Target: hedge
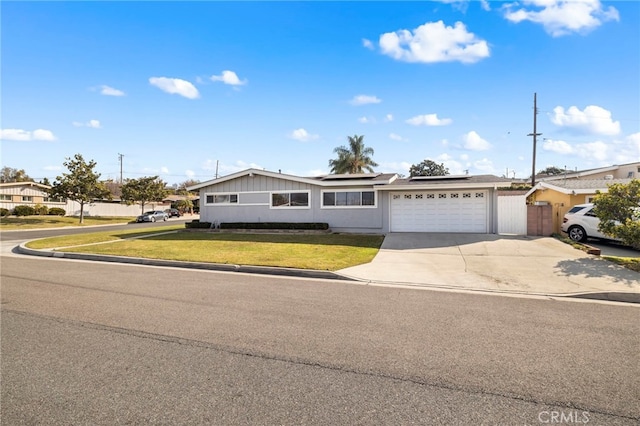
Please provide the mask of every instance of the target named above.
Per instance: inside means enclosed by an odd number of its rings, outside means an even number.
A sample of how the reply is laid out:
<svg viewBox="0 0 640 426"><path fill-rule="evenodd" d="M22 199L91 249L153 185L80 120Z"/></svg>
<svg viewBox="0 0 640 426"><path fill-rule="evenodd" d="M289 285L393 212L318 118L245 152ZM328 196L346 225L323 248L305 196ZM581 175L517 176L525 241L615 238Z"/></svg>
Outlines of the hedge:
<svg viewBox="0 0 640 426"><path fill-rule="evenodd" d="M49 210L47 206L40 204L36 204L34 208L34 211L36 215L47 215Z"/></svg>
<svg viewBox="0 0 640 426"><path fill-rule="evenodd" d="M66 215L66 211L62 208L57 207L54 207L50 208L47 214L50 215L60 216L64 216Z"/></svg>
<svg viewBox="0 0 640 426"><path fill-rule="evenodd" d="M211 228L212 223L208 222L200 222L200 221L196 219L197 220L193 220L190 222L186 222L185 225L186 228L190 229Z"/></svg>
<svg viewBox="0 0 640 426"><path fill-rule="evenodd" d="M328 223L299 223L277 222L229 222L229 223L220 223L220 229L264 229L303 230L328 230L329 227Z"/></svg>
<svg viewBox="0 0 640 426"><path fill-rule="evenodd" d="M17 216L30 216L35 215L35 211L34 207L26 205L19 205L14 208L14 215Z"/></svg>
<svg viewBox="0 0 640 426"><path fill-rule="evenodd" d="M9 216L10 212L8 209L4 208L0 208L0 217L2 217Z"/></svg>

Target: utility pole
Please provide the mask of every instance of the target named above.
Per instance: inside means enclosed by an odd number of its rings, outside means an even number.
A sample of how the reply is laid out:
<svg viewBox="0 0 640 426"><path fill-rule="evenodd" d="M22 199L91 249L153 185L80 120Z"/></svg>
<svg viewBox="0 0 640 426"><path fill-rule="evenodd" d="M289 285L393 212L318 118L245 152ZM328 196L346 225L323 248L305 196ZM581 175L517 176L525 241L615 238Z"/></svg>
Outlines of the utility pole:
<svg viewBox="0 0 640 426"><path fill-rule="evenodd" d="M123 169L122 164L124 155L119 153L118 152L118 157L120 164L120 182L121 186L123 182Z"/></svg>
<svg viewBox="0 0 640 426"><path fill-rule="evenodd" d="M534 93L533 124L533 133L528 134L528 136L533 136L533 145L532 168L532 182L531 184L534 188L536 181L535 183L536 167L536 154L537 136L543 135L541 133L537 133L537 116L538 112L537 105L537 93Z"/></svg>

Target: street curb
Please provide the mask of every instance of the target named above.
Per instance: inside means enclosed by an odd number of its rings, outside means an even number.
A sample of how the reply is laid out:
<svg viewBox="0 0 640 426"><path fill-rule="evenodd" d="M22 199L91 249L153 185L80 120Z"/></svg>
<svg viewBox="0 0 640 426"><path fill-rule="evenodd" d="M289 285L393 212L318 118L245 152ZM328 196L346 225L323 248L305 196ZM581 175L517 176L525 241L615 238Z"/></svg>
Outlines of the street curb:
<svg viewBox="0 0 640 426"><path fill-rule="evenodd" d="M27 241L16 248L18 252L25 255L95 261L165 267L173 267L189 269L244 273L309 278L325 279L358 282L371 284L378 283L386 285L398 285L417 288L430 288L478 292L478 294L489 294L526 295L572 299L572 298L596 300L626 303L640 304L640 293L610 292L559 294L515 292L482 289L464 288L423 284L413 284L397 282L386 282L360 279L328 271L258 266L177 261L158 259L150 259L119 256L61 252L33 249L26 247Z"/></svg>
<svg viewBox="0 0 640 426"><path fill-rule="evenodd" d="M44 250L32 249L25 246L26 242L18 246L17 251L22 254L34 256L96 261L166 267L174 267L192 269L259 274L298 277L327 279L349 281L354 281L353 279L339 275L329 271L313 270L259 266L225 264L198 262L175 261L171 260L138 258L121 256L103 255L80 253L59 252L48 250Z"/></svg>

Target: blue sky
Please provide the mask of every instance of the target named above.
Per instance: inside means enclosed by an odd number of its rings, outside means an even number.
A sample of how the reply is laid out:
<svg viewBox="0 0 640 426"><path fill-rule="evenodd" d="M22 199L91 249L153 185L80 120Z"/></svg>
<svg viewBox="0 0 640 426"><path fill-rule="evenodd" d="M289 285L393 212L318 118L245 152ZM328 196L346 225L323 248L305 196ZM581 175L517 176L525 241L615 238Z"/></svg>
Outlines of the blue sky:
<svg viewBox="0 0 640 426"><path fill-rule="evenodd" d="M96 162L103 179L120 178L120 153L124 179L157 175L170 184L192 179L204 181L251 167L305 176L329 173L328 163L336 147L347 144L347 135L364 135L365 144L375 150L376 171L407 174L410 166L427 158L446 165L452 174L493 174L526 179L532 170L533 92L538 96L538 143L536 169L554 166L573 170L640 161L640 1L538 0L512 2L448 1L419 2L1 2L1 165L25 170L32 177L53 179L65 171L61 163L76 153Z"/></svg>

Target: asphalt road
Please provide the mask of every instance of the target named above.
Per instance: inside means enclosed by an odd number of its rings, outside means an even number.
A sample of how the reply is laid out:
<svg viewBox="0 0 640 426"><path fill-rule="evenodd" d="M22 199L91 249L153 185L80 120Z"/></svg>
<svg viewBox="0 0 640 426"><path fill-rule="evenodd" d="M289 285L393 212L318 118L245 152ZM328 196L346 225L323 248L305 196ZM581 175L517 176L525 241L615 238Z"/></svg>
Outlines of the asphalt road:
<svg viewBox="0 0 640 426"><path fill-rule="evenodd" d="M497 424L538 425L564 419L564 423L599 425L638 424L640 392L640 310L634 306L592 302L533 299L370 286L342 282L49 259L2 256L1 333L2 424L10 424L391 424Z"/></svg>

